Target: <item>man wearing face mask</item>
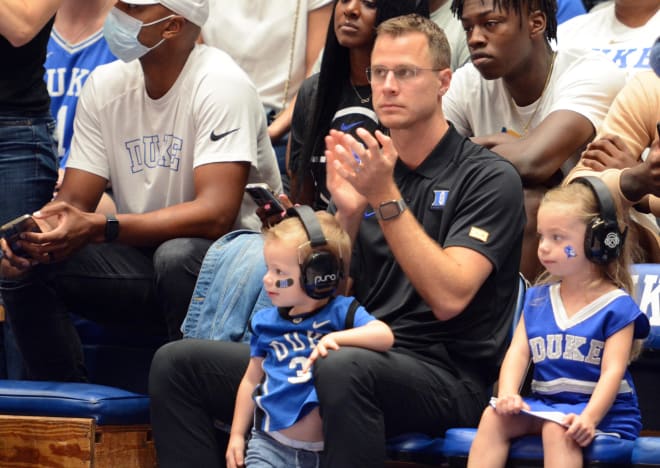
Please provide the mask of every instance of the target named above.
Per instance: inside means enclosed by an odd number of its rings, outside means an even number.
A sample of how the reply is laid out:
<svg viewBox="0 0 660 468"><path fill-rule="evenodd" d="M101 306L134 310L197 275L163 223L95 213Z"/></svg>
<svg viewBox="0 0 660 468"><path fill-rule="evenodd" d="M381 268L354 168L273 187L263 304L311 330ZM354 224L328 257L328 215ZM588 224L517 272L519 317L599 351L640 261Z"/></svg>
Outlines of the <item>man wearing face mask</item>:
<svg viewBox="0 0 660 468"><path fill-rule="evenodd" d="M31 379L70 381L87 380L78 339L69 317L70 311L104 322L130 323L153 329L166 327L171 339L178 338L203 256L213 240L236 228L260 228L253 201L243 193L246 183L264 182L281 191L279 173L268 135L265 117L254 86L236 64L222 51L195 43L208 14L208 0L119 0L107 17L103 32L112 52L121 60L97 68L85 83L78 103L72 145L64 179L56 198L33 215L42 233L25 233L19 243L23 257L16 254L4 240L0 241L3 253L0 285ZM117 215L95 214L94 209L108 182L112 183Z"/></svg>

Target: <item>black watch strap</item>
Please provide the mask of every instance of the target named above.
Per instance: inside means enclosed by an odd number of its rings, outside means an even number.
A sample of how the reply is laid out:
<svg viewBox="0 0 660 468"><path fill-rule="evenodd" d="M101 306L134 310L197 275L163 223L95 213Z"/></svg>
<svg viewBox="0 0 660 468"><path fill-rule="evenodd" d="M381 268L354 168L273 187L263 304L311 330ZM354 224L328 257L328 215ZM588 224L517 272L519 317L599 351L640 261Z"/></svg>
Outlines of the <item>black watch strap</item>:
<svg viewBox="0 0 660 468"><path fill-rule="evenodd" d="M112 214L106 214L105 237L105 242L112 242L118 238L119 234L119 222L116 217Z"/></svg>

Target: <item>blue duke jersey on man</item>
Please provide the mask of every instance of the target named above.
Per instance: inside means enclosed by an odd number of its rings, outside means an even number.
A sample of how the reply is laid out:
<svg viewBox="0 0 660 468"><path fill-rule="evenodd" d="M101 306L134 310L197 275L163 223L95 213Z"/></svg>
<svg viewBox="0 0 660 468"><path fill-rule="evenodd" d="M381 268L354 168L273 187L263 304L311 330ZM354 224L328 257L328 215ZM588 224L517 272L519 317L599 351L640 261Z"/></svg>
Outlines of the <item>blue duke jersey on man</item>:
<svg viewBox="0 0 660 468"><path fill-rule="evenodd" d="M47 48L45 80L51 100L51 112L57 123L56 136L61 169L65 167L67 157L73 133L73 124L76 107L82 87L89 75L97 66L114 61L115 57L109 49L101 29L80 43L70 44L53 29L51 33Z"/></svg>
<svg viewBox="0 0 660 468"><path fill-rule="evenodd" d="M288 309L273 307L261 310L255 314L251 322L252 335L251 342L251 356L264 358L262 366L265 373L264 381L255 390L255 403L261 411L257 411L255 424L260 431L271 432L287 428L291 426L319 405L312 378L312 372L302 373L302 369L319 340L328 333L351 328L365 325L375 319L361 306L356 307L354 318L347 320L354 297L337 296L329 301L327 305L310 313L293 316L288 316Z"/></svg>

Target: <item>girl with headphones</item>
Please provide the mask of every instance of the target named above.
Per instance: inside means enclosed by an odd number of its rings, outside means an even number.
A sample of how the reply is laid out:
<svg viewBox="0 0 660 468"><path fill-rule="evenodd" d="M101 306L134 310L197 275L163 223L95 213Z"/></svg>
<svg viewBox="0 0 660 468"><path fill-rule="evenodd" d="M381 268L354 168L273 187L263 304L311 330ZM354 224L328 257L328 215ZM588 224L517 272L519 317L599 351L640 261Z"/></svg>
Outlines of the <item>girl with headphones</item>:
<svg viewBox="0 0 660 468"><path fill-rule="evenodd" d="M599 178L578 178L573 183L546 192L538 210L539 258L546 270L535 285L526 292L523 313L500 371L498 396L484 412L469 455L468 467L505 467L511 439L528 434L542 434L545 466L582 467L582 448L588 446L596 435L603 433L626 439L636 439L641 428L641 418L634 386L626 365L640 351L642 339L649 334L649 322L628 293L633 288L629 270L630 254L625 242L626 230L621 231L622 222L608 189ZM534 365L531 396L523 398L519 393L530 358ZM542 415L553 415L554 419L545 419Z"/></svg>
<svg viewBox="0 0 660 468"><path fill-rule="evenodd" d="M289 467L318 467L319 453L323 448L323 433L318 401L310 369L315 360L342 346L358 346L385 352L393 345L394 337L389 327L369 314L354 298L335 294L345 272L351 239L331 214L321 211L316 213L308 206L300 206L288 210L289 217L265 232L264 253L267 270L263 279L264 287L274 306L258 311L251 320L250 362L239 387L226 458L228 467L250 466ZM245 456L245 437L254 422Z"/></svg>

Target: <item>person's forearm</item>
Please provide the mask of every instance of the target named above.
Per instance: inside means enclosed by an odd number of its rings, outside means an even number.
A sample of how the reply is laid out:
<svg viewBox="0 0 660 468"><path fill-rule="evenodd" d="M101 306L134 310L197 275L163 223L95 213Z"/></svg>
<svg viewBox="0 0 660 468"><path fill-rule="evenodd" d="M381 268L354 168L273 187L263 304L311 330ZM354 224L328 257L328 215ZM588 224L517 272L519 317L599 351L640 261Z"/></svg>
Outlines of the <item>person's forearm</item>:
<svg viewBox="0 0 660 468"><path fill-rule="evenodd" d="M26 44L33 39L36 35L53 16L61 4L61 0L3 0L0 4L0 34L4 37L15 47L19 47Z"/></svg>
<svg viewBox="0 0 660 468"><path fill-rule="evenodd" d="M348 213L344 211L340 210L335 214L336 219L344 230L348 233L351 240L351 245L354 245L356 240L360 225L363 211L358 213Z"/></svg>
<svg viewBox="0 0 660 468"><path fill-rule="evenodd" d="M522 383L529 365L529 355L511 352L507 352L500 371L500 375L498 381L498 396L520 394L520 387Z"/></svg>
<svg viewBox="0 0 660 468"><path fill-rule="evenodd" d="M237 394L235 409L231 427L231 433L245 437L252 424L254 412L254 401L252 398L252 392L255 388L244 380L240 385Z"/></svg>
<svg viewBox="0 0 660 468"><path fill-rule="evenodd" d="M600 361L601 373L587 405L581 414L591 420L596 427L611 407L620 389L630 356L633 339L634 324L630 323L607 338L605 342Z"/></svg>
<svg viewBox="0 0 660 468"><path fill-rule="evenodd" d="M649 191L649 187L645 180L644 165L637 165L637 166L623 170L620 175L620 189L623 196L630 202L635 203L642 199Z"/></svg>
<svg viewBox="0 0 660 468"><path fill-rule="evenodd" d="M415 289L429 306L438 320L448 320L460 314L467 306L492 270L492 264L484 256L473 250L460 247L445 249L427 234L408 209L396 218L381 222L381 226L388 244L396 260Z"/></svg>
<svg viewBox="0 0 660 468"><path fill-rule="evenodd" d="M118 240L129 245L140 246L153 246L174 238L195 237L215 240L233 229L241 207L250 165L244 161L239 163L216 163L203 165L195 169L194 177L196 197L191 201L176 204L149 212L138 214L117 214L120 225Z"/></svg>
<svg viewBox="0 0 660 468"><path fill-rule="evenodd" d="M530 361L530 354L526 331L524 325L524 318L521 318L516 327L512 341L508 349L502 364L498 381L498 396L502 396L515 395L520 393L520 387L528 370Z"/></svg>
<svg viewBox="0 0 660 468"><path fill-rule="evenodd" d="M617 371L603 372L582 414L590 419L596 427L602 419L607 413L611 407L617 395L622 380L623 372Z"/></svg>
<svg viewBox="0 0 660 468"><path fill-rule="evenodd" d="M268 133L272 142L277 142L288 132L291 126L293 110L296 98L294 97L287 106L281 111L273 122L268 126Z"/></svg>
<svg viewBox="0 0 660 468"><path fill-rule="evenodd" d="M379 320L375 320L363 326L340 331L338 332L333 332L333 338L340 346L352 346L361 347L378 351L386 351L390 349L394 341L394 336L389 326Z"/></svg>
<svg viewBox="0 0 660 468"><path fill-rule="evenodd" d="M227 208L220 210L211 206L193 201L179 204L151 212L140 214L117 214L120 226L118 241L127 244L137 246L156 246L169 239L189 237L196 237L214 240L229 232L233 227L239 211Z"/></svg>

